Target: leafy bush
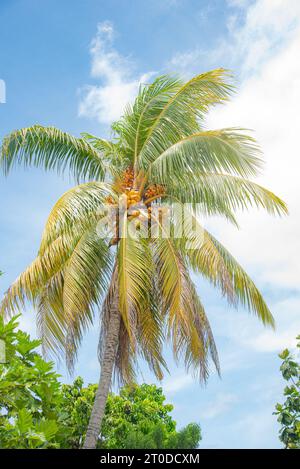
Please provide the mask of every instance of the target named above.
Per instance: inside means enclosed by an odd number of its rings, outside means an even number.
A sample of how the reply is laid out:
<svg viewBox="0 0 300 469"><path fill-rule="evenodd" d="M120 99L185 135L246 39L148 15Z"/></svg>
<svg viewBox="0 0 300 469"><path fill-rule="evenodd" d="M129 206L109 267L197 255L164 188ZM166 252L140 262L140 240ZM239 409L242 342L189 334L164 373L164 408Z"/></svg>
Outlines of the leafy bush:
<svg viewBox="0 0 300 469"><path fill-rule="evenodd" d="M37 340L31 340L28 334L16 329L18 325L17 317L13 318L5 325L2 316L0 318L0 338L6 343L6 363L0 364L0 447L11 448L53 448L58 447L59 421L58 409L61 398L61 392L57 374L53 370L53 364L43 360L36 350L41 342Z"/></svg>
<svg viewBox="0 0 300 469"><path fill-rule="evenodd" d="M102 429L103 433L102 438L102 445L107 448L182 448L196 448L201 438L200 426L192 423L177 433L176 428L176 423L172 418L170 414L174 407L169 404L165 404L165 397L161 389L154 385L143 384L141 385L130 385L126 386L121 390L120 395L111 394L108 399Z"/></svg>
<svg viewBox="0 0 300 469"><path fill-rule="evenodd" d="M280 440L284 443L285 447L291 449L300 449L300 362L299 364L287 348L279 356L283 361L280 368L283 378L290 384L284 388L284 395L286 398L285 403L276 405L276 412L273 413L278 416L277 420L281 425L279 436ZM297 347L300 347L300 336L297 337L298 342Z"/></svg>

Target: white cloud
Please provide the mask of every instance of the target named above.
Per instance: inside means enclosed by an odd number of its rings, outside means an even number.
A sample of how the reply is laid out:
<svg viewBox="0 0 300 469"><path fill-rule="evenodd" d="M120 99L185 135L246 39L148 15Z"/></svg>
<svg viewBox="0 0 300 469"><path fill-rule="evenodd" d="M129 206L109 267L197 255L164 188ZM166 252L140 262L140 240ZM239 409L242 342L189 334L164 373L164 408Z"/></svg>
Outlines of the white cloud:
<svg viewBox="0 0 300 469"><path fill-rule="evenodd" d="M164 391L170 393L174 393L188 387L194 383L193 379L190 375L184 374L180 375L179 375L166 379L163 383L163 387Z"/></svg>
<svg viewBox="0 0 300 469"><path fill-rule="evenodd" d="M229 411L232 407L238 400L237 396L231 393L218 393L214 398L212 402L206 405L204 410L200 412L200 417L206 419L212 419L217 417Z"/></svg>
<svg viewBox="0 0 300 469"><path fill-rule="evenodd" d="M249 2L249 0L227 0L227 4L231 7L235 7L242 8L248 6Z"/></svg>
<svg viewBox="0 0 300 469"><path fill-rule="evenodd" d="M244 9L244 22L236 15L228 21L228 38L222 42L209 54L214 65L226 62L241 70L241 83L237 94L233 101L225 106L214 109L208 117L207 128L218 128L236 126L255 130L255 136L261 145L266 163L263 175L257 180L283 198L288 204L290 215L281 219L268 216L265 212L252 209L248 212L239 214L238 218L241 227L239 231L222 220L208 220L207 225L252 275L259 287L275 293L277 288L288 291L289 299L279 302L274 301L270 306L276 320L277 327L276 331L263 329L256 319L244 316L235 312L226 316L226 325L221 315L220 335L225 336L242 347L245 353L249 351L276 353L286 347L295 347L295 336L300 332L300 302L298 296L300 289L300 265L299 261L300 243L300 186L299 182L300 162L298 155L298 141L300 129L299 113L300 91L300 62L298 58L300 47L300 2L296 0L257 0ZM182 66L182 70L187 75L195 74L194 65L201 58L207 57L208 53L196 48L173 57L171 62L173 67ZM225 368L229 370L239 366L239 360L233 353L227 357Z"/></svg>
<svg viewBox="0 0 300 469"><path fill-rule="evenodd" d="M168 64L168 69L179 72L185 75L191 75L199 72L199 64L204 62L210 67L223 66L233 68L240 68L242 76L253 71L258 72L261 65L284 46L298 27L300 16L300 2L296 0L258 0L250 2L246 0L228 0L227 5L240 8L227 17L227 23L228 37L222 38L213 49L208 51L200 47L187 51L179 52L172 57Z"/></svg>
<svg viewBox="0 0 300 469"><path fill-rule="evenodd" d="M115 33L112 23L106 21L98 24L96 35L92 41L90 47L90 53L92 61L91 66L91 76L101 80L101 85L86 85L81 90L81 97L79 105L79 116L91 118L96 118L100 123L109 124L120 117L123 112L126 105L134 100L140 84L148 81L153 74L153 71L139 76L135 76L134 71L134 64L127 58L122 56L114 49L113 44Z"/></svg>
<svg viewBox="0 0 300 469"><path fill-rule="evenodd" d="M214 329L216 338L220 337L229 339L230 347L229 352L224 345L222 354L220 358L221 362L221 369L226 373L238 368L252 366L255 362L255 357L251 358L249 352L277 354L287 347L296 351L296 337L300 331L300 319L299 315L300 307L300 297L291 297L284 300L270 303L270 308L276 319L276 329L264 328L260 322L253 316L247 315L246 311L228 311L224 313L221 307L216 309L212 313L214 321Z"/></svg>
<svg viewBox="0 0 300 469"><path fill-rule="evenodd" d="M300 194L299 178L300 164L298 156L298 141L300 128L298 103L300 102L300 62L296 59L300 46L300 27L282 51L267 61L256 74L244 81L236 98L225 107L212 112L207 125L212 128L238 126L255 129L255 135L261 145L266 163L264 173L258 181L268 187L283 198L287 202L291 215L282 219L271 218L263 212L252 211L239 216L241 231L236 231L218 220L211 224L213 230L220 233L223 241L243 263L253 266L261 281L288 288L300 289L300 265L299 261L300 243L300 208L299 204Z"/></svg>

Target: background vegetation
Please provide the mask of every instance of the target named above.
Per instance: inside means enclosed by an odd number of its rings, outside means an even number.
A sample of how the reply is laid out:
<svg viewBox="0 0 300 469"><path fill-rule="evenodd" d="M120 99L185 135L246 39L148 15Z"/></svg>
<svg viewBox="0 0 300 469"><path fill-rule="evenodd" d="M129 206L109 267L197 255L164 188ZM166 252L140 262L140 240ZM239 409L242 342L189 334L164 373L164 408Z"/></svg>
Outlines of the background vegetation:
<svg viewBox="0 0 300 469"><path fill-rule="evenodd" d="M32 340L28 334L17 329L18 325L18 316L14 316L7 324L0 316L0 339L4 340L6 345L6 362L0 365L0 448L80 448L83 442L96 392L97 384L90 384L85 387L82 378L78 377L72 384L62 384L52 362L45 361L38 352L40 340ZM201 438L200 428L198 424L190 424L178 432L175 422L171 416L172 405L166 404L162 389L154 385L141 384L143 385L129 385L122 388L119 395L109 394L98 448L196 448Z"/></svg>
<svg viewBox="0 0 300 469"><path fill-rule="evenodd" d="M285 402L282 404L277 403L275 415L278 415L278 421L281 425L279 436L280 440L284 443L285 447L291 449L300 449L300 364L287 348L279 356L282 360L282 364L280 368L283 377L288 383L284 390ZM298 342L297 347L300 348L300 334L297 338Z"/></svg>

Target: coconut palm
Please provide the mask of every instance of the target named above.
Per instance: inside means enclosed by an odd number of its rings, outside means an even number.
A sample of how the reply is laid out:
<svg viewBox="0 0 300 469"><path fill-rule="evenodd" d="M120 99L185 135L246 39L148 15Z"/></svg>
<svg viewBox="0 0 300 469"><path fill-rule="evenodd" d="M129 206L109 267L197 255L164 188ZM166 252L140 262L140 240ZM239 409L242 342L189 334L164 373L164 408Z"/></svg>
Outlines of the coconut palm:
<svg viewBox="0 0 300 469"><path fill-rule="evenodd" d="M46 225L37 257L10 287L2 302L2 314L10 314L29 300L36 306L38 328L45 352L59 356L64 355L70 370L74 364L83 334L92 323L95 310L101 309L101 329L99 347L101 370L99 385L84 446L88 448L96 447L106 401L113 375L126 382L134 379L138 356L143 357L159 379L167 368L163 356L164 341L171 341L175 358L184 361L186 368L194 370L202 381L207 379L209 356L219 372L217 351L204 308L190 277L191 270L199 273L220 289L231 305L241 305L256 314L265 325L274 325L273 317L257 288L236 260L201 224L201 216L219 215L236 224L235 211L253 205L262 207L272 214L285 214L287 210L284 202L271 192L248 179L256 176L262 164L258 148L254 140L238 129L204 130L204 117L211 107L228 99L233 90L228 73L221 68L197 76L186 82L170 76L160 76L152 84L141 86L134 104L127 107L122 118L112 126L113 136L110 141L87 134L78 139L56 128L37 125L13 132L4 139L1 150L1 164L6 174L16 163L70 172L79 184L61 197L53 208ZM183 204L190 221L184 230L180 229L178 209Z"/></svg>

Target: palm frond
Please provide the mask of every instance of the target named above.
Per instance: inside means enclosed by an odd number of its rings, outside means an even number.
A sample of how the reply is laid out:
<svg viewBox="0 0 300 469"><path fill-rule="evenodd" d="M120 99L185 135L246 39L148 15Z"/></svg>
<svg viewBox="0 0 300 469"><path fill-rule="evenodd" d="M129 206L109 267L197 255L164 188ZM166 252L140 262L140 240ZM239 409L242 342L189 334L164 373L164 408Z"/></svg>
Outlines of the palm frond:
<svg viewBox="0 0 300 469"><path fill-rule="evenodd" d="M167 366L162 355L162 350L164 342L164 329L163 318L159 306L159 298L153 284L150 294L141 298L144 306L140 305L139 311L135 311L136 323L132 325L134 330L133 334L136 339L136 343L134 345L122 318L120 327L119 338L119 343L117 351L114 373L118 382L123 384L135 381L138 364L138 355L142 356L158 379L161 379L163 375L163 369L167 370ZM98 349L98 355L100 364L103 358L105 349L106 337L110 319L110 306L113 299L118 293L119 287L117 269L115 266L108 293L102 307L101 322L101 328Z"/></svg>
<svg viewBox="0 0 300 469"><path fill-rule="evenodd" d="M183 138L177 141L158 156L150 166L149 173L149 177L164 183L173 178L194 173L210 173L214 172L221 173L232 173L243 177L256 176L262 165L262 161L259 155L260 153L257 144L253 138L244 134L238 129L231 128L211 131L201 131Z"/></svg>
<svg viewBox="0 0 300 469"><path fill-rule="evenodd" d="M168 371L168 367L163 357L163 349L165 338L164 329L165 331L165 318L162 312L162 302L160 298L159 289L157 284L157 280L158 279L152 278L152 286L150 291L144 301L143 306L139 309L139 313L137 316L137 335L138 349L139 353L147 363L150 369L155 375L157 379L161 380L164 375L164 370Z"/></svg>
<svg viewBox="0 0 300 469"><path fill-rule="evenodd" d="M21 164L26 167L31 165L42 168L46 170L57 170L60 174L67 169L77 180L84 179L93 179L102 180L105 173L100 151L98 151L84 139L75 137L54 127L45 127L38 125L17 130L5 137L2 144L0 152L0 163L6 175L14 165Z"/></svg>
<svg viewBox="0 0 300 469"><path fill-rule="evenodd" d="M148 297L149 292L151 288L151 282L153 266L149 248L147 242L139 236L133 236L130 230L130 223L127 218L126 211L120 221L121 237L118 248L117 257L118 264L119 298L119 305L121 314L131 340L135 343L135 338L133 334L136 328L136 313L142 309L144 303L144 299Z"/></svg>
<svg viewBox="0 0 300 469"><path fill-rule="evenodd" d="M63 301L63 291L64 279L63 270L61 270L50 279L40 291L37 297L34 301L37 313L37 329L39 338L42 340L42 350L44 356L54 358L59 360L66 355L65 351L66 345L67 328L66 319L64 314Z"/></svg>
<svg viewBox="0 0 300 469"><path fill-rule="evenodd" d="M44 249L59 236L65 232L69 232L73 234L81 234L93 223L97 223L101 216L102 211L105 211L107 197L116 197L114 192L110 184L102 182L89 182L77 186L66 192L57 202L53 208L47 220L41 242L40 253L43 253Z"/></svg>
<svg viewBox="0 0 300 469"><path fill-rule="evenodd" d="M206 230L202 226L194 215L194 221L199 227L198 233L185 233L183 238L176 240L178 248L193 270L201 274L209 280L215 286L220 288L222 292L227 298L230 304L243 306L250 312L254 313L264 324L274 327L274 319L270 311L261 294L254 283L241 266L227 250Z"/></svg>
<svg viewBox="0 0 300 469"><path fill-rule="evenodd" d="M218 103L226 101L234 88L226 82L230 75L223 69L217 69L197 76L181 86L175 94L173 94L165 105L160 111L147 131L147 135L140 150L138 159L140 168L147 170L149 163L153 162L157 157L171 146L183 138L195 133L199 130L199 124L210 107Z"/></svg>
<svg viewBox="0 0 300 469"><path fill-rule="evenodd" d="M219 364L214 341L208 321L203 307L191 281L186 268L180 256L171 239L160 237L153 240L152 247L161 292L163 311L167 321L169 337L172 341L174 355L177 360L183 358L187 369L191 368L199 374L200 380L205 381L208 376L208 356L209 350L218 372L219 370Z"/></svg>
<svg viewBox="0 0 300 469"><path fill-rule="evenodd" d="M278 215L287 214L287 206L280 198L270 191L259 185L249 180L232 175L216 173L192 173L181 175L175 178L170 178L170 182L166 185L168 194L177 200L181 203L190 204L193 208L197 209L206 215L225 215L229 220L236 210L245 209L251 206L261 207L267 210L271 215Z"/></svg>
<svg viewBox="0 0 300 469"><path fill-rule="evenodd" d="M8 315L14 313L19 309L24 307L26 300L33 302L38 296L40 292L47 284L54 275L63 270L64 265L78 241L81 237L72 237L66 235L58 237L44 252L43 255L38 256L15 281L10 287L5 294L0 307L1 314Z"/></svg>
<svg viewBox="0 0 300 469"><path fill-rule="evenodd" d="M112 262L108 246L102 239L98 237L96 230L93 228L83 235L75 247L64 268L63 305L64 313L67 326L66 348L67 356L67 363L70 369L72 369L78 348L81 342L84 331L92 324L94 315L94 306L100 307L103 296L109 284Z"/></svg>

